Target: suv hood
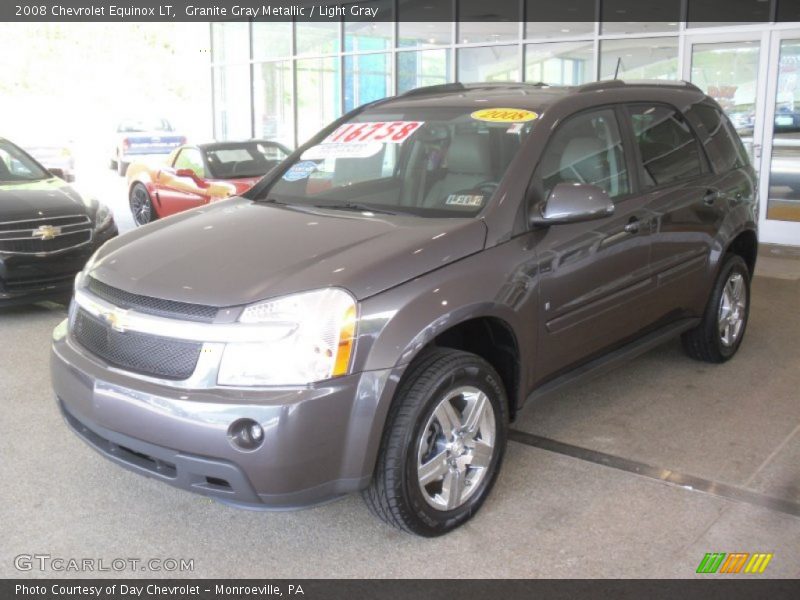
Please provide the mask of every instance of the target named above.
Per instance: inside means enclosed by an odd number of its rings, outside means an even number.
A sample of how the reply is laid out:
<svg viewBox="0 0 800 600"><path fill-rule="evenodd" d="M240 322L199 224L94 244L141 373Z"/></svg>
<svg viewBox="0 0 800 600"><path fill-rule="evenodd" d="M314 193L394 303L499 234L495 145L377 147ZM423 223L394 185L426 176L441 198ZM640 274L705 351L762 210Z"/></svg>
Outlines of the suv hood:
<svg viewBox="0 0 800 600"><path fill-rule="evenodd" d="M0 183L0 222L78 215L90 215L92 211L91 204L87 201L74 189L61 180L56 178L19 183Z"/></svg>
<svg viewBox="0 0 800 600"><path fill-rule="evenodd" d="M481 250L485 243L486 227L480 219L430 219L398 215L365 215L359 212L266 204L235 197L161 220L108 242L99 252L91 270L92 276L109 285L131 292L152 297L221 307L246 304L291 293L334 286L349 290L358 299L363 299Z"/></svg>

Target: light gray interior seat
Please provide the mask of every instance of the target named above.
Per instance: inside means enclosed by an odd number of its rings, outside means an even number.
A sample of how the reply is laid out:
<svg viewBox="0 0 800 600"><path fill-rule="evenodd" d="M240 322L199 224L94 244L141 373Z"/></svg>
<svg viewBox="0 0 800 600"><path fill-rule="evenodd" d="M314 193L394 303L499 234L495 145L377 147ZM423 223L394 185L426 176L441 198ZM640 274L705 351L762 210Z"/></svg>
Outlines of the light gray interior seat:
<svg viewBox="0 0 800 600"><path fill-rule="evenodd" d="M475 133L455 135L448 148L446 156L447 174L434 184L425 199L425 207L434 207L443 205L449 195L464 190L470 189L493 178L492 171L491 154L488 136Z"/></svg>

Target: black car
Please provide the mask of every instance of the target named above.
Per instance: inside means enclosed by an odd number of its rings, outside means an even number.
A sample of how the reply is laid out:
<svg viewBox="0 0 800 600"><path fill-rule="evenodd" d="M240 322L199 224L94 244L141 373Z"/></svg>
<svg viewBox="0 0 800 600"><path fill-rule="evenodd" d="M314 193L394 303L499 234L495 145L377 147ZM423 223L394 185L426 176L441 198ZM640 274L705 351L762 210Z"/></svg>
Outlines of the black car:
<svg viewBox="0 0 800 600"><path fill-rule="evenodd" d="M0 306L63 298L70 294L74 278L97 248L119 233L111 212L105 205L83 197L69 185L54 175L21 149L6 139L0 138Z"/></svg>

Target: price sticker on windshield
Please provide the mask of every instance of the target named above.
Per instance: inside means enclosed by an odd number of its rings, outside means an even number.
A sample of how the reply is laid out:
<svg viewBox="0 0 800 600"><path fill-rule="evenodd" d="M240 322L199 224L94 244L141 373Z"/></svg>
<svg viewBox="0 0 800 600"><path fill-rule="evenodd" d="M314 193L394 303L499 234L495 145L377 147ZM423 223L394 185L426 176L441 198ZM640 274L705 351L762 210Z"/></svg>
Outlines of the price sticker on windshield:
<svg viewBox="0 0 800 600"><path fill-rule="evenodd" d="M349 123L342 125L326 138L322 143L359 143L370 142L393 143L402 143L423 125L424 121L393 121L389 122L377 122Z"/></svg>

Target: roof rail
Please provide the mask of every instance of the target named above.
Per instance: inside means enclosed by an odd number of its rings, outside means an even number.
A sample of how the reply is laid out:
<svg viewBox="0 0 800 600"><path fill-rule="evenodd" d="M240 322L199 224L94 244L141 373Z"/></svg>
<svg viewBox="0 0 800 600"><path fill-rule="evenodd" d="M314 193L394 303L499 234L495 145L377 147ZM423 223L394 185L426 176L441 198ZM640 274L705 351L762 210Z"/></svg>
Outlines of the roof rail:
<svg viewBox="0 0 800 600"><path fill-rule="evenodd" d="M542 82L498 82L458 83L452 83L433 85L413 89L396 96L405 98L422 95L464 91L477 89L498 88L549 87L549 84Z"/></svg>
<svg viewBox="0 0 800 600"><path fill-rule="evenodd" d="M653 86L676 87L684 87L695 91L702 92L702 90L693 83L683 80L631 80L627 81L619 79L603 80L582 85L577 88L577 92L582 92L593 91L611 88L616 88L630 86Z"/></svg>
<svg viewBox="0 0 800 600"><path fill-rule="evenodd" d="M415 88L398 95L398 97L407 97L430 94L451 92L462 91L467 89L462 83L448 83Z"/></svg>

